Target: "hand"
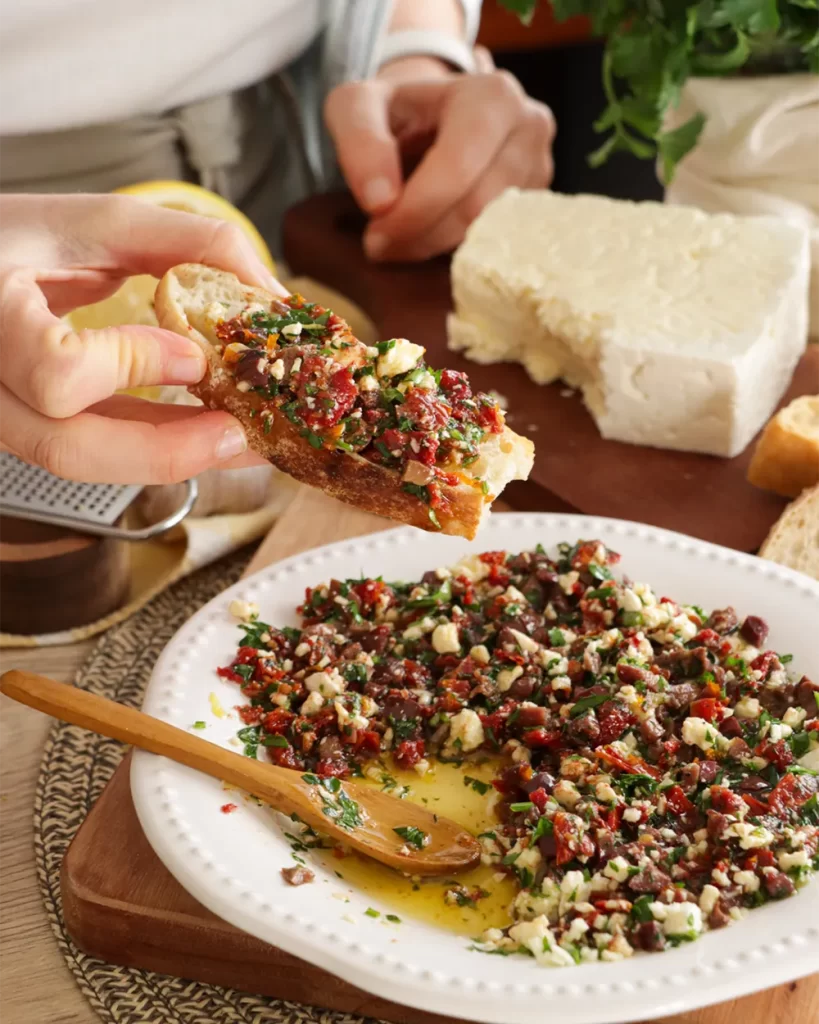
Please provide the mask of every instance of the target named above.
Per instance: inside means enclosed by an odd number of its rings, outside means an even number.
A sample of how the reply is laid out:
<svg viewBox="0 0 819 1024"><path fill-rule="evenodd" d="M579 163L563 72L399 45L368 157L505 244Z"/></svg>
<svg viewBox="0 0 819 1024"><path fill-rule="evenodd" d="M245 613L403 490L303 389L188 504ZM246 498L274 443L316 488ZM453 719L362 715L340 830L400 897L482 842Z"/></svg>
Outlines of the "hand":
<svg viewBox="0 0 819 1024"><path fill-rule="evenodd" d="M488 202L510 186L526 188L548 187L553 175L551 148L556 128L550 108L528 97L513 75L494 69L485 50L479 60L487 70L473 75L455 74L435 59L413 58L391 63L375 79L344 84L331 92L325 104L325 119L336 146L339 162L348 184L361 207L372 216L363 241L368 254L374 260L422 260L453 249L462 241L467 228ZM406 181L402 180L402 158L416 155L419 149L426 150L419 164Z"/></svg>
<svg viewBox="0 0 819 1024"><path fill-rule="evenodd" d="M133 198L103 195L43 196L30 195L0 197L0 393L3 407L0 434L2 448L61 477L89 482L154 484L181 481L241 454L248 447L241 425L227 413L152 403L114 393L122 389L162 384L191 384L201 379L205 370L204 354L194 342L157 327L133 326L75 332L59 318L71 309L109 297L129 274L159 275L180 262L202 262L236 273L244 282L285 294L238 228L223 222L153 206Z"/></svg>

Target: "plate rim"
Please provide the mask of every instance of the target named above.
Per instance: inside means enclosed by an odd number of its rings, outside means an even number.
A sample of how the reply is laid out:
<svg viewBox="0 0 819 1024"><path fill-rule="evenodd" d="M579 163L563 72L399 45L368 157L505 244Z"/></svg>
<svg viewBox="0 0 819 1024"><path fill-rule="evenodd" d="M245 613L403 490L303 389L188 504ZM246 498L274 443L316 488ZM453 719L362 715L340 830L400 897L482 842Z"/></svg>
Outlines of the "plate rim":
<svg viewBox="0 0 819 1024"><path fill-rule="evenodd" d="M352 939L315 926L286 911L280 919L266 899L259 909L272 919L268 922L251 912L251 893L237 893L235 887L223 886L220 892L194 872L180 850L179 834L172 836L167 824L183 826L172 818L163 822L154 807L163 776L179 767L166 759L135 750L130 772L132 793L138 818L153 850L178 882L208 909L241 930L272 943L374 995L428 1012L464 1017L487 1024L510 1024L510 1010L521 1024L542 1018L544 989L558 990L561 1021L607 1023L629 1018L635 1021L694 1009L740 995L745 995L813 973L819 954L819 928L808 928L806 933L767 949L773 956L743 954L740 962L731 956L717 968L701 963L673 973L676 950L665 953L660 978L653 984L639 985L617 981L573 984L574 971L564 985L507 986L496 993L472 978L437 978L379 954L370 962L371 949ZM593 536L599 524L607 532L660 543L668 550L682 549L782 581L819 601L819 582L779 564L672 531L633 521L578 514L512 512L495 514L469 550L489 544L493 527L542 528ZM145 705L155 701L154 689L168 661L199 620L266 577L272 586L295 565L312 570L336 557L418 540L418 530L398 527L308 549L271 564L222 591L185 622L155 663L145 695ZM514 1008L497 1002L514 998ZM804 892L799 898L807 898L806 911L813 902ZM554 978L554 973L544 971L544 977Z"/></svg>

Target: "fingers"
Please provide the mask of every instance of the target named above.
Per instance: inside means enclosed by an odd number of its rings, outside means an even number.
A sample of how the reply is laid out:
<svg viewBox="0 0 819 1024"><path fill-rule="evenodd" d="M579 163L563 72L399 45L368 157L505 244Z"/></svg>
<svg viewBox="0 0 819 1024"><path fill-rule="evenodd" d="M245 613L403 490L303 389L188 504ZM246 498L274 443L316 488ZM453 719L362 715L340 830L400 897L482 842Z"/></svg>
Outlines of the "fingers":
<svg viewBox="0 0 819 1024"><path fill-rule="evenodd" d="M136 326L76 332L52 314L40 289L22 270L5 275L0 286L0 342L3 348L0 363L0 381L23 402L47 417L61 419L71 416L122 389L159 384L190 384L202 379L206 364L204 354L195 342L159 328Z"/></svg>
<svg viewBox="0 0 819 1024"><path fill-rule="evenodd" d="M475 61L475 70L479 73L488 74L495 70L496 66L490 50L481 45L474 47L473 53Z"/></svg>
<svg viewBox="0 0 819 1024"><path fill-rule="evenodd" d="M232 272L247 284L263 287L282 295L287 293L262 262L252 244L238 227L220 220L167 209L132 197L115 195L85 195L47 196L0 196L3 264L38 268L44 277L54 269L90 269L121 277L144 273L160 277L172 266L186 262L200 262Z"/></svg>
<svg viewBox="0 0 819 1024"><path fill-rule="evenodd" d="M429 82L398 86L392 99L393 114L403 120L409 119L402 108L438 106L440 110L437 139L405 186L399 202L376 225L372 225L364 239L369 256L377 258L392 244L422 235L432 230L446 212L471 191L490 165L501 146L520 121L527 101L520 84L506 72L497 72L490 75L477 75L451 79L445 82Z"/></svg>
<svg viewBox="0 0 819 1024"><path fill-rule="evenodd" d="M391 87L383 82L367 81L347 83L333 90L327 97L324 111L327 128L335 144L339 163L349 186L361 208L372 214L382 213L390 207L400 194L402 183L399 146L390 126L388 110Z"/></svg>
<svg viewBox="0 0 819 1024"><path fill-rule="evenodd" d="M231 461L246 451L247 442L240 424L226 413L152 403L125 397L112 399L67 420L54 420L40 415L3 388L2 446L24 460L63 478L86 482L157 484L180 482L215 466L236 465Z"/></svg>
<svg viewBox="0 0 819 1024"><path fill-rule="evenodd" d="M552 130L550 116L540 104L532 104L532 108L519 125L504 142L489 165L471 189L451 207L431 229L408 238L392 240L382 249L381 259L422 260L452 250L462 241L468 227L489 202L509 187L544 187L550 183L553 175L551 148ZM372 231L381 231L381 221L372 221Z"/></svg>

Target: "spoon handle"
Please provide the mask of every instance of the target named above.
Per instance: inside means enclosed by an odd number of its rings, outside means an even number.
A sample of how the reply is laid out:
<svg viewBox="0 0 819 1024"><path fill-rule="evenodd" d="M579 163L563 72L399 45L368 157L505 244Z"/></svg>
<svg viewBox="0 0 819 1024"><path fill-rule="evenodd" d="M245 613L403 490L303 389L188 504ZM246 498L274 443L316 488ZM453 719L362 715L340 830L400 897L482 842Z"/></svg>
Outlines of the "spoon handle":
<svg viewBox="0 0 819 1024"><path fill-rule="evenodd" d="M314 810L306 787L297 773L258 762L146 714L90 692L26 671L12 670L0 676L0 692L15 700L59 719L170 759L259 796L276 809L289 813L295 811L321 824L321 814Z"/></svg>

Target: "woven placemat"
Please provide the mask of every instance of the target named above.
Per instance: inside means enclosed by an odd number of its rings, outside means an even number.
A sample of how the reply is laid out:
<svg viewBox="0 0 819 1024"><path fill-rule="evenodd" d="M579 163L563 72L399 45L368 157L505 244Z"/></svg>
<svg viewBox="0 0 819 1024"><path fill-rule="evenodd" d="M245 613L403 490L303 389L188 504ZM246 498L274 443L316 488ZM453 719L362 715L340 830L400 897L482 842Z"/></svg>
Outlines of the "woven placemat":
<svg viewBox="0 0 819 1024"><path fill-rule="evenodd" d="M46 910L60 949L75 980L104 1024L341 1024L374 1024L369 1019L308 1007L141 970L115 966L86 955L74 945L64 926L60 885L60 866L69 844L125 753L124 745L71 725L58 723L51 730L44 751L35 798L34 828L37 874ZM80 671L75 685L133 707L139 707L152 667L166 643L195 610L238 579L250 556L247 550L220 561L172 586L130 619L108 631Z"/></svg>

